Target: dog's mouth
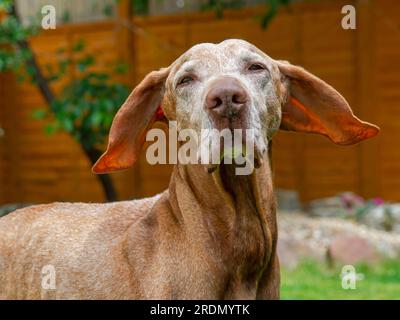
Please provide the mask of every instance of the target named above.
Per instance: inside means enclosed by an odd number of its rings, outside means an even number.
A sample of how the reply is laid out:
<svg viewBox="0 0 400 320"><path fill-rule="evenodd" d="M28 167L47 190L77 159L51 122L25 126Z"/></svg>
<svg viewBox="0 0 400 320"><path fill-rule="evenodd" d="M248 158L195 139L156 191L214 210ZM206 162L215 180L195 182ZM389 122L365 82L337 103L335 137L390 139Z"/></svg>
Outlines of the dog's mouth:
<svg viewBox="0 0 400 320"><path fill-rule="evenodd" d="M264 153L266 152L266 148L260 140L258 132L254 129L249 129L237 128L233 129L227 128L220 130L214 128L209 130L205 131L206 135L202 133L197 155L200 163L204 165L208 173L212 173L218 170L221 165L229 165L234 168L238 175L250 175L256 169L260 168L263 163Z"/></svg>
<svg viewBox="0 0 400 320"><path fill-rule="evenodd" d="M254 169L259 169L263 164L263 153L256 148L253 149L251 154L246 153L246 149L244 148L234 149L236 148L229 148L222 151L220 161L221 162L217 163L206 164L206 169L209 174L211 174L219 170L221 166L230 166L236 169L242 169L238 175L249 175L253 173Z"/></svg>

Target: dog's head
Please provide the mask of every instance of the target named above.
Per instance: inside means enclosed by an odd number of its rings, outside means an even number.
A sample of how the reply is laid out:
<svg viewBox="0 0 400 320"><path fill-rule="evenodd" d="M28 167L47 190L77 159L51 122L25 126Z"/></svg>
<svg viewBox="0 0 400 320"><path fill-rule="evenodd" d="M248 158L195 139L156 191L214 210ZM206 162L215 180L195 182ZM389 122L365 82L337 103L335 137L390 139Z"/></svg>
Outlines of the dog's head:
<svg viewBox="0 0 400 320"><path fill-rule="evenodd" d="M200 138L202 129L216 129L220 130L253 129L254 153L257 159L267 151L268 143L278 129L323 134L337 144L344 145L353 144L376 135L379 131L378 127L360 120L354 115L345 99L331 86L302 68L284 61L274 60L254 46L244 40L227 40L217 44L204 43L194 46L182 55L170 67L149 73L133 91L115 117L110 133L108 149L92 169L96 173L103 173L131 167L137 159L147 131L156 119L165 116L166 120L177 120L178 130L187 129L195 130Z"/></svg>

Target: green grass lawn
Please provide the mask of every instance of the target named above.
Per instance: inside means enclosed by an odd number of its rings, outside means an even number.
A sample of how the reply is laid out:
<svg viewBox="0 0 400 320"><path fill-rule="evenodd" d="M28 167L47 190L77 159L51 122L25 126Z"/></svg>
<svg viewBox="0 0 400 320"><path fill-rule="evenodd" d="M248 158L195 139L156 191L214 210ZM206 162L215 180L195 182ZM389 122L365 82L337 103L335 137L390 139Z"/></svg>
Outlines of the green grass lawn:
<svg viewBox="0 0 400 320"><path fill-rule="evenodd" d="M361 265L355 266L357 273L364 274L364 279L356 282L356 289L343 289L340 275L342 266L328 268L328 266L315 262L307 261L301 263L295 270L288 270L283 268L281 276L281 299L400 299L400 261L387 261L379 265L373 266Z"/></svg>

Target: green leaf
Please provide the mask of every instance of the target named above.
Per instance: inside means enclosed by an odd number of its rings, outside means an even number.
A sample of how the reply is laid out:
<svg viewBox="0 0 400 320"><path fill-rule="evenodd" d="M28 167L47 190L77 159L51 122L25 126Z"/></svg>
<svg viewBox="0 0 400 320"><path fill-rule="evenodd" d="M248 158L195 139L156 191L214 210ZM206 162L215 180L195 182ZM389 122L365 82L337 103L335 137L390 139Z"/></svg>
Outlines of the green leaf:
<svg viewBox="0 0 400 320"><path fill-rule="evenodd" d="M143 15L148 13L149 5L149 0L136 0L132 1L133 10L136 14Z"/></svg>
<svg viewBox="0 0 400 320"><path fill-rule="evenodd" d="M118 74L124 74L128 71L129 67L130 66L126 63L118 63L115 68L115 73Z"/></svg>
<svg viewBox="0 0 400 320"><path fill-rule="evenodd" d="M84 58L77 61L77 67L80 72L82 72L86 70L87 68L88 67L94 64L94 57L90 55L85 57Z"/></svg>
<svg viewBox="0 0 400 320"><path fill-rule="evenodd" d="M58 49L57 49L56 53L59 55L66 53L66 49L64 48L60 48Z"/></svg>
<svg viewBox="0 0 400 320"><path fill-rule="evenodd" d="M70 10L65 10L62 15L62 22L67 23L71 21L71 15L69 11Z"/></svg>
<svg viewBox="0 0 400 320"><path fill-rule="evenodd" d="M114 13L114 5L112 4L106 4L103 9L103 14L108 17L111 17Z"/></svg>
<svg viewBox="0 0 400 320"><path fill-rule="evenodd" d="M45 118L47 116L48 112L46 109L37 109L35 110L34 110L32 114L33 118L38 119L36 120L41 120Z"/></svg>
<svg viewBox="0 0 400 320"><path fill-rule="evenodd" d="M49 136L54 134L58 129L58 125L55 123L50 123L45 126L45 131L46 135L50 135Z"/></svg>
<svg viewBox="0 0 400 320"><path fill-rule="evenodd" d="M103 116L101 112L97 111L98 112L93 112L92 116L91 117L91 123L95 128L99 126L101 124Z"/></svg>
<svg viewBox="0 0 400 320"><path fill-rule="evenodd" d="M78 40L73 46L72 49L73 52L78 52L82 51L85 47L85 43L83 39Z"/></svg>
<svg viewBox="0 0 400 320"><path fill-rule="evenodd" d="M69 118L66 117L62 119L61 123L63 127L67 132L72 133L73 133L74 129L74 125L72 120L73 119Z"/></svg>

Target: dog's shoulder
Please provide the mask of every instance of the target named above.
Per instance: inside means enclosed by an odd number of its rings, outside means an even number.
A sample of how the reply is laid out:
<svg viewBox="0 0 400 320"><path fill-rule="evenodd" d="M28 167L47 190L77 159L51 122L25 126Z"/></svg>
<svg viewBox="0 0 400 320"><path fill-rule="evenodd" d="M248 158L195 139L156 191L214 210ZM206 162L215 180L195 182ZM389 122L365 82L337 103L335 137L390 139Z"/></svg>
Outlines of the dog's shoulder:
<svg viewBox="0 0 400 320"><path fill-rule="evenodd" d="M109 203L65 203L59 202L41 205L36 205L19 209L0 219L0 232L3 239L7 234L12 238L22 233L26 233L27 230L36 231L35 234L40 234L40 230L48 234L49 230L56 231L63 233L67 230L70 232L75 232L84 231L86 233L99 228L112 228L116 231L125 229L148 213L162 194L153 197L136 200L124 201Z"/></svg>

